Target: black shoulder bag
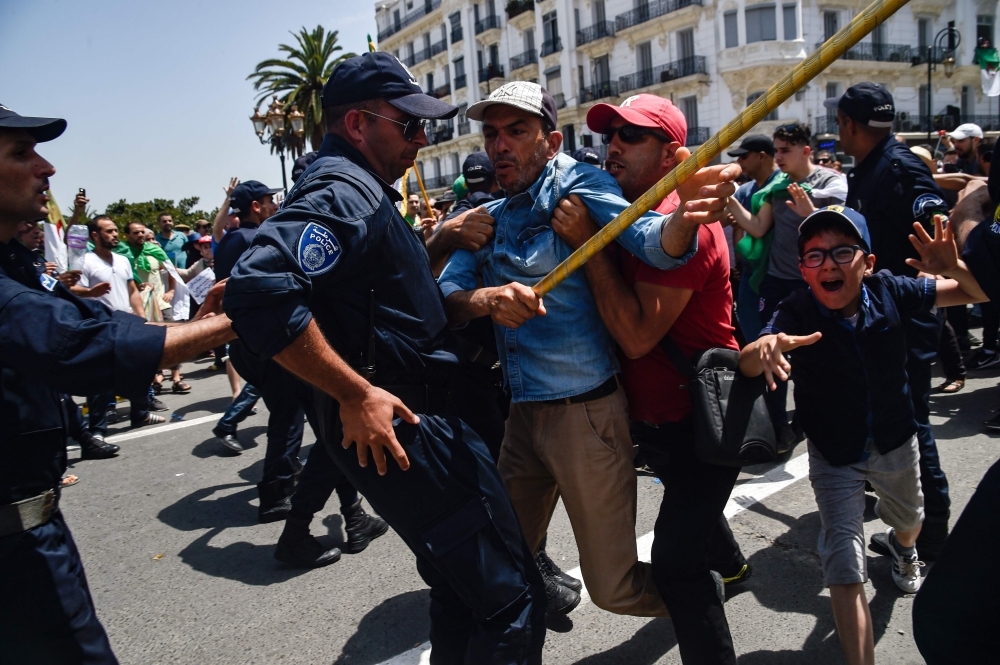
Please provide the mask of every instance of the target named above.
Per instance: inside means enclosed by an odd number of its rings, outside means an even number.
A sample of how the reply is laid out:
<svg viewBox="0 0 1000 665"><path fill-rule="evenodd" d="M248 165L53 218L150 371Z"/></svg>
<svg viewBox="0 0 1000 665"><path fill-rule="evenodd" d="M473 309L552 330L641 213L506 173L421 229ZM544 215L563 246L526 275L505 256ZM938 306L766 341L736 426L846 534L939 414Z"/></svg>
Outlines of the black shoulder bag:
<svg viewBox="0 0 1000 665"><path fill-rule="evenodd" d="M660 346L677 369L690 380L689 391L694 417L696 455L705 463L724 466L741 466L773 461L776 457L776 436L764 398L766 383L763 376L748 378L739 372L739 352L728 348L713 348L700 353L693 362L686 357L674 341L667 335L660 341Z"/></svg>

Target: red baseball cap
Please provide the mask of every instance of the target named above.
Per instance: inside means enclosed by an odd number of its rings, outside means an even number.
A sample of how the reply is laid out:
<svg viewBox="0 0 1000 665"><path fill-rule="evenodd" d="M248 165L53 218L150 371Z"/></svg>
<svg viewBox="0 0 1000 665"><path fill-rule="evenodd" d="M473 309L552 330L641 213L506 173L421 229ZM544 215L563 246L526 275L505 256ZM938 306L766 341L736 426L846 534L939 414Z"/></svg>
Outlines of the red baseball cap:
<svg viewBox="0 0 1000 665"><path fill-rule="evenodd" d="M586 120L589 128L594 132L603 133L607 131L616 117L628 123L637 126L663 129L672 139L682 145L686 145L687 128L686 119L680 110L669 100L651 94L640 94L629 97L619 106L603 103L593 106L587 114Z"/></svg>

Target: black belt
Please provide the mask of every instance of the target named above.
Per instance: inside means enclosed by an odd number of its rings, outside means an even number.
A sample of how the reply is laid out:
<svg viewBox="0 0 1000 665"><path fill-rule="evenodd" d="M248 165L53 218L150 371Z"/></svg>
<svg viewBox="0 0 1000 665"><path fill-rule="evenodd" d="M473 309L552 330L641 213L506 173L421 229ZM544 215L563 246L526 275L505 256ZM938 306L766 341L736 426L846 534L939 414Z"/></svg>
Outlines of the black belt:
<svg viewBox="0 0 1000 665"><path fill-rule="evenodd" d="M544 400L537 402L543 404L572 404L581 403L594 400L605 397L612 394L617 391L620 386L620 382L618 376L614 375L599 386L591 390L584 393L569 397L550 400Z"/></svg>
<svg viewBox="0 0 1000 665"><path fill-rule="evenodd" d="M378 387L392 394L401 400L412 412L432 415L445 413L447 407L448 391L437 386L419 385L378 385Z"/></svg>

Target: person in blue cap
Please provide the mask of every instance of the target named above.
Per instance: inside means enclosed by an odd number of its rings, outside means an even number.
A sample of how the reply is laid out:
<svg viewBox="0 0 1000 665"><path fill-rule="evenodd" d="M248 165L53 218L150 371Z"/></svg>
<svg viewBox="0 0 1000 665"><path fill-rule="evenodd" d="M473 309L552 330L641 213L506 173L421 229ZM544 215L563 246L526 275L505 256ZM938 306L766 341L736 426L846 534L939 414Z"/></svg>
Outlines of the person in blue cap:
<svg viewBox="0 0 1000 665"><path fill-rule="evenodd" d="M864 538L865 486L869 481L878 497L874 513L890 527L872 538L891 556L893 581L905 593L917 593L922 581L917 539L924 519L924 494L921 490L917 420L908 387L907 319L934 308L987 301L987 297L966 264L958 258L952 225L944 226L940 216L935 216L933 239L917 221L909 238L920 259L906 258L906 265L929 275L944 275L948 279L914 278L873 270L877 264L865 216L843 206L828 206L809 215L801 224L798 243L801 275L808 285L782 300L759 338L741 351L740 368L746 377L764 374L771 391L794 372L796 414L808 440L810 478L822 522L817 545L842 647L849 663L874 663L874 628L863 585L868 580Z"/></svg>
<svg viewBox="0 0 1000 665"><path fill-rule="evenodd" d="M49 179L56 169L35 151L36 144L56 139L66 128L66 120L22 116L0 104L0 296L0 580L0 658L3 662L108 665L117 663L106 634L97 617L79 553L59 506L60 480L67 467L65 393L83 395L111 391L124 395L145 391L160 367L175 365L234 337L227 316L217 316L170 327L148 323L130 313L109 311L103 304L78 298L55 278L34 269L34 254L14 240L20 223L47 218ZM218 311L220 288L207 298L202 314Z"/></svg>
<svg viewBox="0 0 1000 665"><path fill-rule="evenodd" d="M447 316L422 243L395 208L401 197L390 185L412 166L420 148L426 146L425 120L454 117L458 108L423 93L410 72L391 54L379 52L349 58L334 71L322 92L327 131L317 159L292 187L280 211L263 226L233 269L223 303L247 352L261 359L271 359L314 387L321 439L340 470L415 553L420 574L431 589L431 658L434 663L540 663L545 630L544 588L493 460L481 439L459 419L446 414L447 386L458 359L446 344Z"/></svg>

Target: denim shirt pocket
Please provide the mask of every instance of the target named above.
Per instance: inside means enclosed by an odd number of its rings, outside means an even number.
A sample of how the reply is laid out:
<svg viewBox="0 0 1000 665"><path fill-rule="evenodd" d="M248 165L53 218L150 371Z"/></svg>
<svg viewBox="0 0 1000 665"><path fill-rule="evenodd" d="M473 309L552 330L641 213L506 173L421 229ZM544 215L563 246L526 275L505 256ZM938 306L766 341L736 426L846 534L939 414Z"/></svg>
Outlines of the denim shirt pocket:
<svg viewBox="0 0 1000 665"><path fill-rule="evenodd" d="M512 259L516 264L518 269L526 276L544 276L557 266L559 262L557 256L555 234L550 224L528 227L522 231L516 238L516 252Z"/></svg>

